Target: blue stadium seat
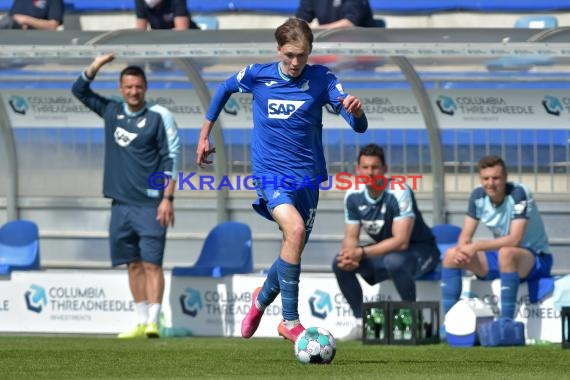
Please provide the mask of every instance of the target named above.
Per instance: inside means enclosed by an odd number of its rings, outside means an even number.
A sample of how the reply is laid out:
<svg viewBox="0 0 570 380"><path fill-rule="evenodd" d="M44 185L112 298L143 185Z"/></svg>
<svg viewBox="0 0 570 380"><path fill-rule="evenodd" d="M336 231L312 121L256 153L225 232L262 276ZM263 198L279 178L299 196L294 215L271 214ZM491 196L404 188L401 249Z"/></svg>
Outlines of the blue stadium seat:
<svg viewBox="0 0 570 380"><path fill-rule="evenodd" d="M515 28L545 29L550 29L558 27L558 22L556 17L551 15L532 15L530 16L525 16L517 19L515 23Z"/></svg>
<svg viewBox="0 0 570 380"><path fill-rule="evenodd" d="M246 224L238 222L224 222L214 227L207 236L197 261L192 267L174 267L172 270L172 276L202 276L219 278L230 274L247 273L253 272L252 244L251 228Z"/></svg>
<svg viewBox="0 0 570 380"><path fill-rule="evenodd" d="M39 235L37 225L33 222L25 220L16 220L5 223L0 229L0 275L8 275L14 270L36 270L40 269L39 247Z"/></svg>
<svg viewBox="0 0 570 380"><path fill-rule="evenodd" d="M417 280L432 281L437 281L441 279L441 262L447 249L457 245L458 239L461 232L461 228L455 225L449 224L440 224L432 227L432 232L435 236L436 242L440 251L440 262L434 271L427 273L417 278Z"/></svg>
<svg viewBox="0 0 570 380"><path fill-rule="evenodd" d="M219 24L218 19L214 16L195 15L197 16L192 16L192 20L199 26L201 30L212 30L217 29L219 28Z"/></svg>

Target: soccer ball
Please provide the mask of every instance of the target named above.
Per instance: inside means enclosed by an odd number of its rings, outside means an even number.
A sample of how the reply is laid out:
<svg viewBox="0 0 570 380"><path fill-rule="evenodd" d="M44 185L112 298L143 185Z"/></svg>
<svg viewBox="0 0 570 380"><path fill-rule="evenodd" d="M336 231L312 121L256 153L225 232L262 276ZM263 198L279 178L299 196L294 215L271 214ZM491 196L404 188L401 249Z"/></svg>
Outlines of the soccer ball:
<svg viewBox="0 0 570 380"><path fill-rule="evenodd" d="M301 363L310 363L327 364L331 363L336 353L336 344L335 339L330 332L323 328L317 327L310 327L300 334L296 340L294 346L294 354Z"/></svg>

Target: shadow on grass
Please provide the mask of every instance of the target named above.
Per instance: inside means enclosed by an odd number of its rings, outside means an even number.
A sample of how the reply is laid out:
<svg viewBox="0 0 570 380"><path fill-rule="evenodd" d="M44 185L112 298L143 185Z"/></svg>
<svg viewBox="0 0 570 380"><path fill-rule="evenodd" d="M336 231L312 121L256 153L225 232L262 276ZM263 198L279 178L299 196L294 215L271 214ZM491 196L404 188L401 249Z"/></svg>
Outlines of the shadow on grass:
<svg viewBox="0 0 570 380"><path fill-rule="evenodd" d="M343 364L349 364L351 365L356 363L361 364L392 364L396 363L415 364L433 364L431 363L443 364L447 363L452 364L457 364L457 361L453 360L443 360L439 359L427 360L412 360L408 359L394 360L372 360L368 359L364 360L358 359L353 360L345 360ZM497 360L469 360L469 364L500 364L504 362ZM339 362L343 363L342 361L338 361L334 363L339 363Z"/></svg>

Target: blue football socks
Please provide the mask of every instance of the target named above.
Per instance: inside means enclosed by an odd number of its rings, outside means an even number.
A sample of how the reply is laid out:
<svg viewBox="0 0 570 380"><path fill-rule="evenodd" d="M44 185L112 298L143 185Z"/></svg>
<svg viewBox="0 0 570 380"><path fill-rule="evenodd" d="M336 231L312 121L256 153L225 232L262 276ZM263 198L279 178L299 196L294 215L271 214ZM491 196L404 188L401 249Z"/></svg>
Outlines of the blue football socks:
<svg viewBox="0 0 570 380"><path fill-rule="evenodd" d="M299 319L298 308L298 299L299 281L301 269L300 264L290 264L286 262L279 257L276 262L277 266L277 272L279 280L279 287L281 292L282 304L282 313L284 321L295 321Z"/></svg>
<svg viewBox="0 0 570 380"><path fill-rule="evenodd" d="M462 286L461 269L451 268L442 268L441 289L443 308L445 315L452 308L459 299L462 290Z"/></svg>
<svg viewBox="0 0 570 380"><path fill-rule="evenodd" d="M501 317L506 318L514 318L516 305L516 298L520 281L519 276L517 272L512 272L508 273L500 273L501 287Z"/></svg>
<svg viewBox="0 0 570 380"><path fill-rule="evenodd" d="M272 303L280 292L280 288L277 270L277 259L269 269L266 279L258 296L256 302L256 307L260 310L265 310L266 307Z"/></svg>

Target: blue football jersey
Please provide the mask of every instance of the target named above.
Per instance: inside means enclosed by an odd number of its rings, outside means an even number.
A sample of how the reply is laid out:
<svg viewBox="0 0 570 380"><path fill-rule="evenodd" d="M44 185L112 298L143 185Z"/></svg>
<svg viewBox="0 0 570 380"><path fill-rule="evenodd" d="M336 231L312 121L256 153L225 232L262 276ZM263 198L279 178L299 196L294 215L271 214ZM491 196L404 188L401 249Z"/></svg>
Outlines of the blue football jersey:
<svg viewBox="0 0 570 380"><path fill-rule="evenodd" d="M550 249L547 236L543 222L530 190L523 185L512 182L508 182L506 188L506 193L504 201L497 207L493 206L492 202L485 192L482 186L476 187L472 192L469 201L467 215L479 221L488 227L495 238L508 235L510 230L510 224L512 220L519 219L528 219L528 222L521 246L531 249L537 252L550 253Z"/></svg>
<svg viewBox="0 0 570 380"><path fill-rule="evenodd" d="M378 199L373 199L369 195L364 185L360 190L348 190L344 199L345 219L345 223L350 224L361 224L361 226L372 239L376 242L392 237L392 225L394 221L404 218L414 218L414 224L409 244L432 242L436 241L430 229L426 224L421 213L418 208L413 191L406 184L404 189L400 189L400 185L393 186L392 187L391 181Z"/></svg>
<svg viewBox="0 0 570 380"><path fill-rule="evenodd" d="M152 188L149 184L149 179L155 172L162 172L176 180L179 169L181 146L176 123L172 114L168 109L159 105L146 104L144 108L136 112L130 112L127 105L123 100L119 101L99 95L91 89L91 81L82 73L72 87L72 93L86 106L104 119L105 139L103 190L104 196L126 204L141 206L156 206L162 201L163 191L157 188Z"/></svg>
<svg viewBox="0 0 570 380"><path fill-rule="evenodd" d="M263 176L294 177L298 181L307 180L323 182L328 177L322 143L322 114L324 105L329 104L340 113L353 129L358 132L364 132L367 127L366 117L356 118L346 112L338 98L345 98L347 95L338 79L328 68L320 65L307 65L299 77L293 78L281 72L278 62L263 64L252 64L233 75L220 85L207 112L206 118L211 121L215 121L230 95L236 92L249 93L253 94L253 106L252 154L253 176Z"/></svg>

